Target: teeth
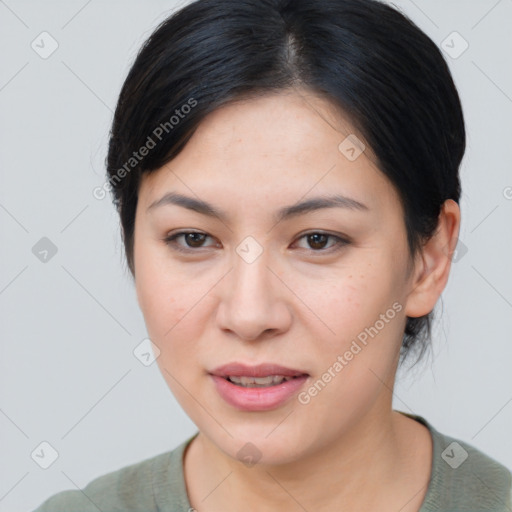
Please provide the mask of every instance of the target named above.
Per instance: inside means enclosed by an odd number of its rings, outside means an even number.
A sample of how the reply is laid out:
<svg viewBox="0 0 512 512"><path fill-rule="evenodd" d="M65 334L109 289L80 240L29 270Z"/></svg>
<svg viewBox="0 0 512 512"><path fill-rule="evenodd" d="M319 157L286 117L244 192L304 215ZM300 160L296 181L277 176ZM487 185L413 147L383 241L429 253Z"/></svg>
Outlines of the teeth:
<svg viewBox="0 0 512 512"><path fill-rule="evenodd" d="M290 380L294 377L283 376L279 375L270 375L272 376L261 377L233 376L229 376L228 380L235 384L245 387L266 387L275 385L280 384L284 381Z"/></svg>

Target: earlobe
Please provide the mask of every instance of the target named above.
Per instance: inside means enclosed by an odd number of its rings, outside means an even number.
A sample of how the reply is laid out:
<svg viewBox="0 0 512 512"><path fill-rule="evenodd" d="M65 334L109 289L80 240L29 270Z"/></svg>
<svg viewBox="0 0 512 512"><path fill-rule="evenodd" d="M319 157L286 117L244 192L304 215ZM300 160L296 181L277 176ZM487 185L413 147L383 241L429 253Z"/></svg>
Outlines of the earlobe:
<svg viewBox="0 0 512 512"><path fill-rule="evenodd" d="M411 285L411 290L408 296L405 311L406 315L410 317L418 317L426 315L432 311L447 283L451 266L451 260L457 244L460 225L460 212L459 205L449 198L443 205L439 216L437 229L433 236L426 242L416 260Z"/></svg>

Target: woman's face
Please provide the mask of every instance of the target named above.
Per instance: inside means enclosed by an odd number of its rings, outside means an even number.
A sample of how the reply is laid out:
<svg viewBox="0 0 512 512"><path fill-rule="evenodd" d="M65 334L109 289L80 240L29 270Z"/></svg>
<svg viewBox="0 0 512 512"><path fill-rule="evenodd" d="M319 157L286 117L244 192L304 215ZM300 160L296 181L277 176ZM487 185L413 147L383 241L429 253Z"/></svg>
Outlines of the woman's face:
<svg viewBox="0 0 512 512"><path fill-rule="evenodd" d="M181 153L167 165L142 179L136 215L134 253L136 291L150 337L160 352L157 362L173 394L204 436L227 455L273 464L289 462L328 448L343 434L364 424L379 428L379 420L390 412L392 388L412 284L407 269L409 258L403 212L396 191L369 158L369 151L346 137L354 132L348 123L342 123L330 104L316 96L282 93L224 106L205 119ZM295 378L256 381L239 377L255 375L286 375ZM178 205L177 194L190 199ZM167 239L183 231L194 233ZM282 366L286 369L260 366L265 364ZM230 374L238 384L226 380Z"/></svg>

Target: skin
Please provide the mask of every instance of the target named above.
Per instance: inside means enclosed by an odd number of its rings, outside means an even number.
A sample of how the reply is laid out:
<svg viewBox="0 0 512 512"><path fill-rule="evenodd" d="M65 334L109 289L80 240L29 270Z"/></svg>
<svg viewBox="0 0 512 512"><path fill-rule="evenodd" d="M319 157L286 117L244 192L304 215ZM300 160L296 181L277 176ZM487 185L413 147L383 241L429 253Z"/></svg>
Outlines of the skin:
<svg viewBox="0 0 512 512"><path fill-rule="evenodd" d="M421 316L431 311L445 286L460 224L458 204L450 200L443 205L437 232L413 261L408 250L403 212L397 192L375 164L369 147L352 162L337 147L349 133L358 134L328 101L306 91L290 90L223 106L208 116L176 159L142 179L135 221L134 258L136 292L150 337L160 351L157 363L173 394L200 431L184 455L184 474L190 502L199 512L252 510L322 511L345 510L418 512L428 487L432 460L432 441L427 428L392 409L392 393L406 316ZM366 327L372 326L396 302L402 308L307 405L293 397L277 409L260 412L239 411L221 399L207 372L222 364L234 361L250 364L272 362L302 370L310 375L302 391L318 380ZM317 195L342 194L367 205L367 211L333 207L310 212L276 223L272 216L277 209ZM226 212L224 222L176 205L147 208L169 191L201 199ZM256 239L264 252L249 264L235 250L248 235ZM236 454L248 441L256 446L262 456L254 466L246 466ZM168 235L184 230L206 233L205 239L178 238L174 244L191 252L180 252L164 241ZM316 239L303 235L321 232L350 239L348 244L336 246L336 238Z"/></svg>

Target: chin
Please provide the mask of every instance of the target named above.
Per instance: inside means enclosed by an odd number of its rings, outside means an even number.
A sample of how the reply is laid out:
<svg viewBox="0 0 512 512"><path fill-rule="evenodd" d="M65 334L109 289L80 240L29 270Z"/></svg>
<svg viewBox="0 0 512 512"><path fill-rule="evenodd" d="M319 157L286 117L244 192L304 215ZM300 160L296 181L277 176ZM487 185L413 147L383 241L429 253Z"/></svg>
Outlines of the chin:
<svg viewBox="0 0 512 512"><path fill-rule="evenodd" d="M294 462L300 458L302 451L298 447L306 448L304 441L301 437L282 426L277 426L280 420L272 422L272 427L257 425L247 425L247 422L236 427L227 423L223 423L232 437L223 430L223 434L220 438L217 431L214 437L205 434L220 450L233 459L241 462L250 468L256 464L274 466L286 464Z"/></svg>

